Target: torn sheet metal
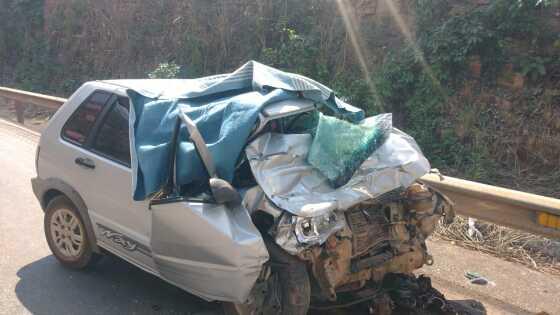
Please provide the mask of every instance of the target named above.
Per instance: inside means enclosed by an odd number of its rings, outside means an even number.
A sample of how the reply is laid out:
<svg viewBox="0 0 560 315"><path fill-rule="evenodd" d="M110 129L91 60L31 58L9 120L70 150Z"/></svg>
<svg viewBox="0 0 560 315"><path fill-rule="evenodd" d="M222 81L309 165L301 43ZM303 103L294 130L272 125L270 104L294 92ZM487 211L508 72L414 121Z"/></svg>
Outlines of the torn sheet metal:
<svg viewBox="0 0 560 315"><path fill-rule="evenodd" d="M311 134L290 134L266 133L251 142L246 149L246 154L256 180L270 200L279 207L298 216L311 217L322 215L330 211L337 210L343 211L363 201L375 198L387 192L400 187L407 187L430 170L430 165L413 138L399 130L394 128L383 145L376 150L358 169L348 183L336 189L332 188L329 184L327 178L309 164L306 159L312 140Z"/></svg>

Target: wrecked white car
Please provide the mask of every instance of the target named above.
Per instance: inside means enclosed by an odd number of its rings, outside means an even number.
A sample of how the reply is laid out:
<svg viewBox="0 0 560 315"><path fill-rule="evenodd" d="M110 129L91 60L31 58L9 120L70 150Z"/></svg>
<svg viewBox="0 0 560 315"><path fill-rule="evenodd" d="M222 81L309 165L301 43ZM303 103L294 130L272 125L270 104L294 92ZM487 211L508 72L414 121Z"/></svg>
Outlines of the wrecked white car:
<svg viewBox="0 0 560 315"><path fill-rule="evenodd" d="M116 80L89 82L82 86L55 115L42 135L37 155L37 177L32 180L34 191L45 211L45 232L51 251L65 265L80 269L92 263L104 249L204 299L223 301L227 312L242 314L306 314L310 308L322 310L364 302L371 311L385 313L396 307L443 307L443 297L429 286L429 279L413 277L412 271L433 262L424 242L441 218L453 220L451 202L443 195L418 181L431 167L412 137L392 127L390 113L364 119L362 111L339 100L330 89L310 79L250 62L233 73L193 80Z"/></svg>

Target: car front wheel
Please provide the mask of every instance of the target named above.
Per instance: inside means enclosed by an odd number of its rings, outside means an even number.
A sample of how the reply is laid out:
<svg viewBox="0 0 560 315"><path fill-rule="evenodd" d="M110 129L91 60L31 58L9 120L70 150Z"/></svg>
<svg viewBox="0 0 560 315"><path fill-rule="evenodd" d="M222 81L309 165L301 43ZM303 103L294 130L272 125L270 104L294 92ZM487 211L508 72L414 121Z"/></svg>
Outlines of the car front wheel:
<svg viewBox="0 0 560 315"><path fill-rule="evenodd" d="M83 269L93 264L99 258L97 254L93 252L91 243L88 238L83 220L73 203L66 196L57 196L48 203L45 213L44 220L44 229L47 242L52 252L59 262L64 266L75 269Z"/></svg>
<svg viewBox="0 0 560 315"><path fill-rule="evenodd" d="M223 303L223 310L226 315L252 315L259 314L282 315L306 315L309 309L311 290L309 276L304 262L290 255L278 246L269 237L265 236L264 240L270 255L271 269L271 274L267 282L267 289L263 291L264 299L256 299L261 301L261 305Z"/></svg>

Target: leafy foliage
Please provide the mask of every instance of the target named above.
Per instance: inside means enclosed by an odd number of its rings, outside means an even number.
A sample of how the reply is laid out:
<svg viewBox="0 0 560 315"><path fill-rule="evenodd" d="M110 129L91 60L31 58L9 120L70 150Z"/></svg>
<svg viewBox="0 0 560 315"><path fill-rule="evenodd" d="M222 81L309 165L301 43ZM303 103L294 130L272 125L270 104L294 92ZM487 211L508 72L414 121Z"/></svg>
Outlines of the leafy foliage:
<svg viewBox="0 0 560 315"><path fill-rule="evenodd" d="M148 74L149 79L168 79L177 78L180 71L181 67L176 64L172 62L170 63L160 63L153 71Z"/></svg>
<svg viewBox="0 0 560 315"><path fill-rule="evenodd" d="M539 77L546 75L546 70L545 65L547 59L539 56L527 56L529 57L522 58L519 62L521 69L521 74L530 78L534 81L537 81Z"/></svg>
<svg viewBox="0 0 560 315"><path fill-rule="evenodd" d="M542 24L542 16L559 5L558 0L495 0L486 5L475 5L473 1L429 0L401 1L398 10L404 13L404 23L413 30L408 37L401 34L401 27L390 14L378 8L384 1L351 1L349 28L335 0L236 0L140 1L86 0L69 0L47 9L43 0L0 0L4 10L0 10L0 82L40 92L68 95L84 81L106 78L144 77L159 78L194 77L230 71L249 59L255 59L279 68L308 76L333 88L345 101L362 108L370 115L386 111L393 112L395 125L414 136L435 166L475 178L491 177L493 168L487 147L491 137L485 129L490 118L488 112L479 109L468 97L456 104L457 95L471 75L470 63L474 56L480 63L481 85L494 86L504 66L510 64L512 68L535 81L554 74L558 67L558 58L539 48L560 41L560 36ZM457 125L466 125L467 133L457 132ZM522 47L523 54L512 48L520 43ZM355 52L359 47L363 61ZM50 16L42 16L46 10Z"/></svg>
<svg viewBox="0 0 560 315"><path fill-rule="evenodd" d="M539 1L516 1L496 0L490 6L471 9L466 13L458 15L450 15L448 0L417 0L415 3L417 15L417 40L409 44L407 48L390 55L376 76L377 88L381 93L384 108L397 114L405 124L404 128L414 136L435 165L448 170L466 173L469 177L483 180L491 177L493 168L492 163L485 146L484 133L478 132L484 125L484 113L478 113L478 122L472 124L468 127L475 136L467 139L460 139L454 129L454 124L464 117L454 118L450 110L450 100L462 85L465 78L469 76L468 63L470 56L478 56L482 65L484 79L487 84L493 84L508 55L506 44L509 38L522 34L529 37L529 41L535 42L548 35L542 29L536 16L539 6ZM533 56L524 59L521 63L522 73L535 78L546 74L544 58ZM459 113L468 113L467 106Z"/></svg>

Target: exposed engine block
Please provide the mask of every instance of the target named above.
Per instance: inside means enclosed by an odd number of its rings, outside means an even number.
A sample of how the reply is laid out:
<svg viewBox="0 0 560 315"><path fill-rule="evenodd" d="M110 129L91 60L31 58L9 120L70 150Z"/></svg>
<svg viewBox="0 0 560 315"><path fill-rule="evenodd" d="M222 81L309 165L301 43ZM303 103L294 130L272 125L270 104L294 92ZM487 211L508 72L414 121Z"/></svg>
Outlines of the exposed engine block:
<svg viewBox="0 0 560 315"><path fill-rule="evenodd" d="M379 207L371 208L359 207L347 212L346 214L347 222L352 232L352 256L355 257L367 253L370 249L375 248L383 247L388 244L390 237L389 233L390 223Z"/></svg>
<svg viewBox="0 0 560 315"><path fill-rule="evenodd" d="M405 191L393 191L375 200L360 204L345 212L348 227L329 238L322 249L316 249L311 256L305 257L313 261L313 271L321 287L322 296L330 300L335 299L338 292L352 291L363 286L368 280L381 281L387 273L398 273L409 274L423 265L432 263L432 259L427 251L425 240L434 230L439 219L446 214L448 205L439 194L420 184L414 184Z"/></svg>

